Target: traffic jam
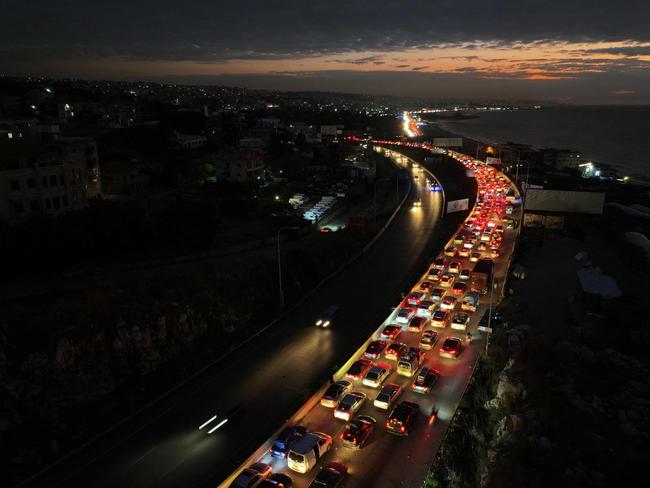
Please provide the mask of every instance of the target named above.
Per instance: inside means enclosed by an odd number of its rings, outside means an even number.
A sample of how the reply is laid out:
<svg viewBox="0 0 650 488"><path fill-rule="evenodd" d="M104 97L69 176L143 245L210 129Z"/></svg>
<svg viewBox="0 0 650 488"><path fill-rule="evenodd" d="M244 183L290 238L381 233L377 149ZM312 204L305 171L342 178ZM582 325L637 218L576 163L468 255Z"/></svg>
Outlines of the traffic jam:
<svg viewBox="0 0 650 488"><path fill-rule="evenodd" d="M288 425L273 439L269 448L259 459L238 473L229 487L303 487L370 486L368 480L361 481L368 470L387 470L392 463L406 464L399 454L401 449L412 449L413 442L424 449L423 459L430 463L461 397L486 338L478 327L485 322L489 301L498 302L498 284L507 270L507 259L514 246L520 212L518 196L510 181L501 173L462 154L450 152L478 182L478 193L475 205L467 218L420 279L368 341L332 379L315 405L294 425ZM336 306L332 306L315 323L316 327L337 327L333 318ZM428 178L419 185L421 191L439 191L430 185ZM414 162L412 167L415 174L422 173ZM393 453L387 461L386 452Z"/></svg>

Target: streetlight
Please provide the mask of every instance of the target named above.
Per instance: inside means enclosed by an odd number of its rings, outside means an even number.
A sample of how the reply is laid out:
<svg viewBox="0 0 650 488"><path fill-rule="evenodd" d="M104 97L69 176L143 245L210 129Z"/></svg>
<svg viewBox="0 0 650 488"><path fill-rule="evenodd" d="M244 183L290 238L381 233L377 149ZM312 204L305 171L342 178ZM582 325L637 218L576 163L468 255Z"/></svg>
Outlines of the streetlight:
<svg viewBox="0 0 650 488"><path fill-rule="evenodd" d="M486 340L486 344L485 353L487 357L488 352L488 348L491 331L492 305L493 307L493 294L495 286L494 285L494 269L492 273L491 285L490 298L490 302L488 314L487 335Z"/></svg>
<svg viewBox="0 0 650 488"><path fill-rule="evenodd" d="M280 295L280 299L281 311L284 310L284 295L282 283L281 253L280 244L280 235L282 231L287 230L299 230L299 227L281 227L277 233L277 251L278 273L278 279Z"/></svg>

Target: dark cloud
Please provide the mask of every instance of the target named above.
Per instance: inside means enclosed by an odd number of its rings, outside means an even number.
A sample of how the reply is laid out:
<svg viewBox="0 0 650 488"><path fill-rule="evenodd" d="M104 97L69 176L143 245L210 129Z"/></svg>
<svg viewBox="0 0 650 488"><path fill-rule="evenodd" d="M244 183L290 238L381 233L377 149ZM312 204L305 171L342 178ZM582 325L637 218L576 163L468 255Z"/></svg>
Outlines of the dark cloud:
<svg viewBox="0 0 650 488"><path fill-rule="evenodd" d="M621 47L615 47L607 48L591 49L579 52L581 53L596 54L606 54L628 56L645 56L650 55L650 46L625 46Z"/></svg>
<svg viewBox="0 0 650 488"><path fill-rule="evenodd" d="M414 67L410 69L413 71L420 71L425 69L429 66L418 66L420 67Z"/></svg>
<svg viewBox="0 0 650 488"><path fill-rule="evenodd" d="M393 67L403 69L403 68L407 68L411 65L405 64L399 64L401 65L396 65Z"/></svg>
<svg viewBox="0 0 650 488"><path fill-rule="evenodd" d="M500 0L489 2L482 0L372 0L338 3L327 0L236 0L199 0L186 4L168 0L113 1L100 3L86 0L0 0L0 62L4 70L20 59L98 59L115 56L137 59L222 62L234 59L272 59L367 51L394 51L409 48L425 48L455 45L471 50L489 46L499 49L526 49L540 41L567 42L596 40L611 41L650 41L650 3L646 0L627 0L623 3L587 0Z"/></svg>

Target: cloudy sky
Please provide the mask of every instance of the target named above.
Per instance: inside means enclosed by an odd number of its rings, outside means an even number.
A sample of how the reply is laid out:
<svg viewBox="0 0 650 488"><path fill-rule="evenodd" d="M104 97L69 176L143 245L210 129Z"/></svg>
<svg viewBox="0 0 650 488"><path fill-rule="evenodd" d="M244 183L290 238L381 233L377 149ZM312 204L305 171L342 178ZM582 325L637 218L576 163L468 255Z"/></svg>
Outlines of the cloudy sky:
<svg viewBox="0 0 650 488"><path fill-rule="evenodd" d="M573 103L650 103L650 0L373 0L229 0L157 1L49 0L0 0L0 73L107 79L145 79L242 85L256 88L347 91L364 93L427 96L439 98L531 98Z"/></svg>

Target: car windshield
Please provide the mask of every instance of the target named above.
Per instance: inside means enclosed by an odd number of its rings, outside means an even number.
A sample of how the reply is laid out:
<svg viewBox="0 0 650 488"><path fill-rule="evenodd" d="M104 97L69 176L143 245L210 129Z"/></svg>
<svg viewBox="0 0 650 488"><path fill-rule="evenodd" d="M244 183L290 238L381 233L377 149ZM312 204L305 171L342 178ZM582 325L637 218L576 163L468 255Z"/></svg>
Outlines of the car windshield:
<svg viewBox="0 0 650 488"><path fill-rule="evenodd" d="M390 399L390 395L387 393L380 393L377 397L377 399L376 400L380 402L388 402Z"/></svg>
<svg viewBox="0 0 650 488"><path fill-rule="evenodd" d="M367 379L372 380L377 380L378 376L379 378L379 374L378 372L370 371L366 376Z"/></svg>
<svg viewBox="0 0 650 488"><path fill-rule="evenodd" d="M341 385L333 384L334 385L330 385L330 386L325 393L324 397L337 397L340 393L342 387Z"/></svg>
<svg viewBox="0 0 650 488"><path fill-rule="evenodd" d="M301 464L304 462L304 456L301 454L291 451L288 456L289 460Z"/></svg>

